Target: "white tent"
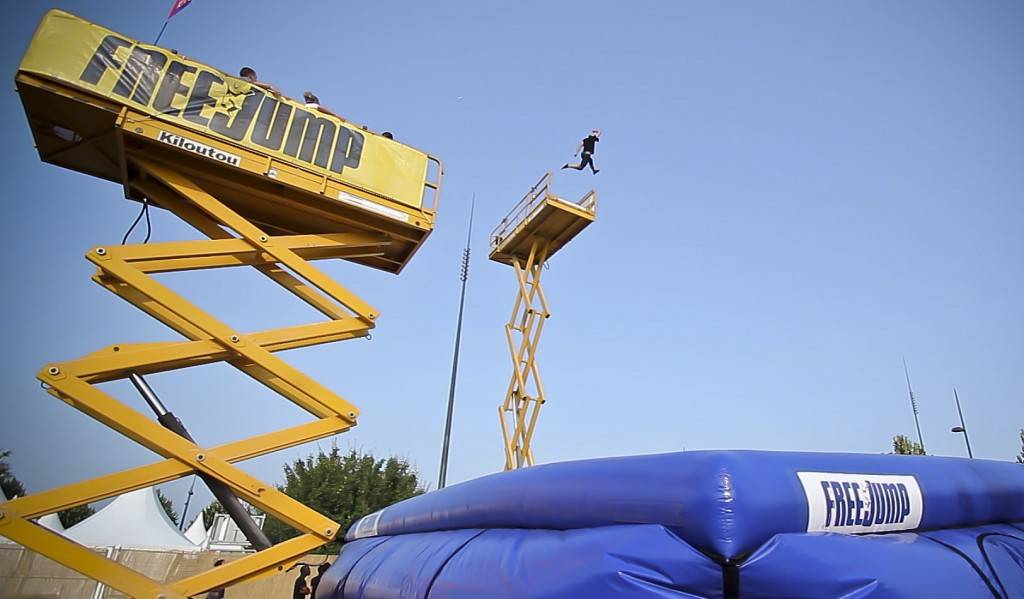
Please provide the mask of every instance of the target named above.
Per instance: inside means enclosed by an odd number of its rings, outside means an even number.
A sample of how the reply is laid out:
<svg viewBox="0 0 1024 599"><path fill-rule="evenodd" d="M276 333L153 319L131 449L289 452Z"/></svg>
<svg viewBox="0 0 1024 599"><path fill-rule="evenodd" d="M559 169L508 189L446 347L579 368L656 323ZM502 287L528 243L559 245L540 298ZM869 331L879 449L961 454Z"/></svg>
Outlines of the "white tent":
<svg viewBox="0 0 1024 599"><path fill-rule="evenodd" d="M37 523L46 528L59 534L64 534L65 529L60 520L58 514L54 513L52 514L48 514L38 518Z"/></svg>
<svg viewBox="0 0 1024 599"><path fill-rule="evenodd" d="M64 533L65 529L60 520L58 514L54 513L55 514L48 514L36 519L36 523L52 531L62 534ZM4 502L8 500L2 490L0 488L0 502ZM5 537L0 536L0 543L14 543Z"/></svg>
<svg viewBox="0 0 1024 599"><path fill-rule="evenodd" d="M120 496L95 514L68 529L65 536L81 544L96 547L107 547L114 546L130 549L197 551L201 549L178 530L166 514L158 499L154 487L130 492Z"/></svg>
<svg viewBox="0 0 1024 599"><path fill-rule="evenodd" d="M203 517L201 513L189 527L184 534L188 540L201 548L204 548L208 545L209 533L203 524Z"/></svg>

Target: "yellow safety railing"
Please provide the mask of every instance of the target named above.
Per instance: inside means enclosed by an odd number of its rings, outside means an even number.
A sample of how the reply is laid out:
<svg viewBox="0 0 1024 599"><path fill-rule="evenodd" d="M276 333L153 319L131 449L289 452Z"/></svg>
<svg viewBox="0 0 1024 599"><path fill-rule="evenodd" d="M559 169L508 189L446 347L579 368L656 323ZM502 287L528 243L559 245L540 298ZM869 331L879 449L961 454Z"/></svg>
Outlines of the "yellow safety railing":
<svg viewBox="0 0 1024 599"><path fill-rule="evenodd" d="M550 188L552 176L551 172L547 172L527 193L522 199L518 201L512 209L492 231L489 238L492 251L496 247L522 224L527 221L532 212L550 195Z"/></svg>

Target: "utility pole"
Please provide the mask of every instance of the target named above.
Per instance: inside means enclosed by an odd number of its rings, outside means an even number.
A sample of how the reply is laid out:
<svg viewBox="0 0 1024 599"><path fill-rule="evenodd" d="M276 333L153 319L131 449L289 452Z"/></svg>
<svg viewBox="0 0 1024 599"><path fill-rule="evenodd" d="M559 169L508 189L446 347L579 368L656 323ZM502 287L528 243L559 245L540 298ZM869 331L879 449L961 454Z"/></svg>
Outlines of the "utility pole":
<svg viewBox="0 0 1024 599"><path fill-rule="evenodd" d="M912 390L909 377L909 373L906 361L904 356L903 362L907 384L909 397L916 425L919 442L922 452L925 452L925 449L921 432L919 421L917 404Z"/></svg>
<svg viewBox="0 0 1024 599"><path fill-rule="evenodd" d="M463 253L461 271L461 292L457 323L454 351L447 408L447 414L444 434L438 485L438 489L443 489L446 485L447 469L456 385L466 289L469 271L473 217L475 209L475 193L471 203L471 208L466 245Z"/></svg>
<svg viewBox="0 0 1024 599"><path fill-rule="evenodd" d="M179 530L184 532L184 527L190 504L194 491L197 476L193 475L189 490L184 505L179 524Z"/></svg>

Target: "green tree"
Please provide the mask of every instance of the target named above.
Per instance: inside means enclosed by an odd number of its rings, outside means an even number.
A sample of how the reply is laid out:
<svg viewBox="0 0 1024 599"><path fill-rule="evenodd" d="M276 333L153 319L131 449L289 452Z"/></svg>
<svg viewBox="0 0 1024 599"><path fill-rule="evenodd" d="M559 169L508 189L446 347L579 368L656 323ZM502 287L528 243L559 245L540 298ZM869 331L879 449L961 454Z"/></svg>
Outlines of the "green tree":
<svg viewBox="0 0 1024 599"><path fill-rule="evenodd" d="M1020 433L1021 449L1020 454L1016 458L1017 463L1024 464L1024 429L1020 429Z"/></svg>
<svg viewBox="0 0 1024 599"><path fill-rule="evenodd" d="M208 530L212 525L216 515L222 513L227 513L219 501L214 500L202 510L201 516L203 519L204 528Z"/></svg>
<svg viewBox="0 0 1024 599"><path fill-rule="evenodd" d="M3 495L9 499L16 497L24 496L26 492L25 488L21 482L13 473L7 459L12 453L8 450L0 450L0 488L2 488Z"/></svg>
<svg viewBox="0 0 1024 599"><path fill-rule="evenodd" d="M90 505L86 504L70 508L63 511L59 512L58 516L62 524L65 528L69 528L93 515L95 511Z"/></svg>
<svg viewBox="0 0 1024 599"><path fill-rule="evenodd" d="M316 510L340 524L339 538L359 518L399 501L425 492L418 479L418 474L408 462L399 458L376 459L370 454L362 454L353 449L344 454L335 446L326 454L322 449L316 454L284 466L285 485L277 487L291 497ZM271 541L276 543L298 535L298 531L268 515L264 529ZM325 546L321 551L329 553L337 552L340 543L336 541Z"/></svg>
<svg viewBox="0 0 1024 599"><path fill-rule="evenodd" d="M24 496L27 492L24 486L14 474L7 460L12 453L8 450L0 450L0 483L4 496L9 499ZM86 504L67 509L57 514L63 526L67 528L94 514L95 510Z"/></svg>
<svg viewBox="0 0 1024 599"><path fill-rule="evenodd" d="M176 526L178 522L179 517L177 513L174 509L171 500L164 495L163 492L157 489L157 497L168 516Z"/></svg>
<svg viewBox="0 0 1024 599"><path fill-rule="evenodd" d="M896 435L893 439L893 453L901 455L925 455L925 452L921 444L910 440L910 438L905 435Z"/></svg>

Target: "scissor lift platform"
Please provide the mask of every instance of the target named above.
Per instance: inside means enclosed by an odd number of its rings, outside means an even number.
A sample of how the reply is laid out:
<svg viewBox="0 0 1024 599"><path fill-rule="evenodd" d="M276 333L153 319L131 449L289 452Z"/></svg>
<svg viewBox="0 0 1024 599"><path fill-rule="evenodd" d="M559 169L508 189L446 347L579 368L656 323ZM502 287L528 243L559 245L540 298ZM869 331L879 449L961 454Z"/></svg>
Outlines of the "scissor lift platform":
<svg viewBox="0 0 1024 599"><path fill-rule="evenodd" d="M197 230L206 239L94 245L85 256L96 268L93 281L181 334L182 340L111 345L79 358L47 364L36 374L45 391L161 456L161 461L0 503L0 535L131 596L146 599L183 599L282 570L338 535L338 523L241 470L236 463L345 432L355 425L360 412L354 404L286 362L276 352L370 336L380 312L312 264L312 260L343 259L397 274L433 229L442 164L423 152L164 49L135 41L61 11L46 14L19 68L15 81L42 161L119 183L126 197L163 208ZM39 517L193 474L297 530L301 534L275 545L264 539L260 550L225 565L174 581L155 580L34 523ZM143 375L175 371L222 361L304 410L311 421L211 448L193 439L148 390L147 400L159 417L157 421L108 394L99 384L127 378L143 390ZM261 331L238 330L163 284L159 274L234 267L252 268L322 315L314 322Z"/></svg>
<svg viewBox="0 0 1024 599"><path fill-rule="evenodd" d="M503 401L498 410L504 444L506 470L535 465L531 444L541 407L545 403L546 397L536 360L538 346L545 322L550 316L547 300L541 285L541 276L547 259L596 219L596 192L592 189L576 204L551 193L551 172L540 179L491 233L491 260L512 266L518 282L512 313L505 329L513 370Z"/></svg>
<svg viewBox="0 0 1024 599"><path fill-rule="evenodd" d="M421 151L285 97L278 97L244 80L163 49L137 42L62 11L47 13L19 69L16 84L42 161L124 184L126 198L141 200L146 196L135 184L141 177L136 158L188 170L192 182L271 234L368 233L386 235L391 242L379 255L354 257L350 260L390 272L400 271L433 229L442 168L439 160Z"/></svg>
<svg viewBox="0 0 1024 599"><path fill-rule="evenodd" d="M490 259L511 266L517 257L523 264L529 259L532 247L537 240L544 240L547 244L546 259L550 257L570 241L596 219L596 192L592 189L578 202L572 202L551 193L551 173L547 173L517 204L492 232L490 238L491 248Z"/></svg>

